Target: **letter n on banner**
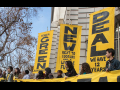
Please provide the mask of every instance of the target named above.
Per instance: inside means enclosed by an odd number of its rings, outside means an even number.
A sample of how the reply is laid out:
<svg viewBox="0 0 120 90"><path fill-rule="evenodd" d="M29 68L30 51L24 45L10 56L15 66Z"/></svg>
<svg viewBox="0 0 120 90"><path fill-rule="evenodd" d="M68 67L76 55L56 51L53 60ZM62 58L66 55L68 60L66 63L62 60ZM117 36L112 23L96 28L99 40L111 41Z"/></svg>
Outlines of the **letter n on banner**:
<svg viewBox="0 0 120 90"><path fill-rule="evenodd" d="M34 66L33 73L38 73L39 70L42 70L44 72L46 67L49 67L49 62L51 50L52 41L53 35L53 31L55 30L50 30L52 31L42 32L44 33L39 33L38 38L37 48L36 53L35 63Z"/></svg>
<svg viewBox="0 0 120 90"><path fill-rule="evenodd" d="M87 54L87 63L89 63L92 72L104 72L105 70L106 61L109 59L106 57L106 49L111 48L115 49L114 48L114 27L115 7L109 7L107 8L106 8L96 12L90 14L90 18L89 31L88 43Z"/></svg>
<svg viewBox="0 0 120 90"><path fill-rule="evenodd" d="M69 60L72 61L72 62L77 73L79 73L79 68L80 54L81 38L81 34L82 26L74 25L61 24L60 27L60 31L59 44L58 49L57 60L55 72L59 71L57 70L62 70L64 74L65 72L66 74L66 70L67 71L65 66L65 62Z"/></svg>

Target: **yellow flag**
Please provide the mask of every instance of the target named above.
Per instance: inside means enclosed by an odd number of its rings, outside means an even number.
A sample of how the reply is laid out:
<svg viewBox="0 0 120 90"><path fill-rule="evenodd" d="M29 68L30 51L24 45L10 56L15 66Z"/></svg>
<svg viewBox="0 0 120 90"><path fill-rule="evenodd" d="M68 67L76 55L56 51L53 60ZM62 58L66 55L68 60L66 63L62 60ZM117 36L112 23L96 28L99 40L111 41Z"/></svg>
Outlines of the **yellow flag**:
<svg viewBox="0 0 120 90"><path fill-rule="evenodd" d="M88 42L87 57L87 63L89 63L92 72L103 72L105 71L106 61L109 59L106 56L106 49L111 48L115 49L114 48L114 23L115 11L115 7L110 7L106 8L96 12L90 14L89 32Z"/></svg>
<svg viewBox="0 0 120 90"><path fill-rule="evenodd" d="M67 72L65 65L65 62L69 60L72 61L72 62L77 73L79 73L79 68L80 54L81 38L81 34L82 26L74 25L61 24L60 27L60 31L59 44L58 49L57 60L55 72L59 71L57 70L62 70L64 74L65 73Z"/></svg>
<svg viewBox="0 0 120 90"><path fill-rule="evenodd" d="M52 41L53 35L53 31L55 30L50 30L52 31L42 32L44 33L39 33L38 38L37 48L35 61L33 73L38 73L39 70L43 70L41 71L45 72L45 68L48 67L49 67L49 63L51 50Z"/></svg>
<svg viewBox="0 0 120 90"><path fill-rule="evenodd" d="M59 78L49 79L37 79L39 80L33 79L13 79L15 83L16 82L120 82L120 70L114 70L116 71L104 72L100 72L87 74L81 75L70 77L66 78L68 79L63 78ZM5 82L3 81L5 80L0 78L0 82Z"/></svg>

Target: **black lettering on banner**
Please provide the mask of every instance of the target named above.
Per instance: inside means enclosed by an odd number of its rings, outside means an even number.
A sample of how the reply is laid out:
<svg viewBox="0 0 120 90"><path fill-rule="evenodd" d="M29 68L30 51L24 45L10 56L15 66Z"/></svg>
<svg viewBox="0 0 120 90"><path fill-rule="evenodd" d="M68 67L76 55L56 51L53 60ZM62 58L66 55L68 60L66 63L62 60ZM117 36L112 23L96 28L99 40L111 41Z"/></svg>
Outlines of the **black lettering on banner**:
<svg viewBox="0 0 120 90"><path fill-rule="evenodd" d="M99 68L100 64L98 61L96 64L95 62L95 66L98 66Z"/></svg>
<svg viewBox="0 0 120 90"><path fill-rule="evenodd" d="M48 47L48 43L41 43L40 45L40 49L43 47L48 48L47 45Z"/></svg>
<svg viewBox="0 0 120 90"><path fill-rule="evenodd" d="M65 69L65 66L63 65L61 65L61 69Z"/></svg>
<svg viewBox="0 0 120 90"><path fill-rule="evenodd" d="M41 42L46 42L50 40L48 39L47 39L43 41L44 38L49 38L47 37L43 37L41 40Z"/></svg>
<svg viewBox="0 0 120 90"><path fill-rule="evenodd" d="M64 41L67 42L71 42L76 43L76 41L71 39L78 37L75 35L66 35L65 33L64 37Z"/></svg>
<svg viewBox="0 0 120 90"><path fill-rule="evenodd" d="M105 37L103 33L99 34L97 34L92 44L93 45L94 45L98 42L107 43L109 43Z"/></svg>
<svg viewBox="0 0 120 90"><path fill-rule="evenodd" d="M62 51L62 54L70 54L70 51Z"/></svg>
<svg viewBox="0 0 120 90"><path fill-rule="evenodd" d="M96 51L96 46L92 46L91 49L91 57L96 56L101 56L106 54L106 50Z"/></svg>
<svg viewBox="0 0 120 90"><path fill-rule="evenodd" d="M105 60L106 57L97 57L97 61L106 61L106 58Z"/></svg>
<svg viewBox="0 0 120 90"><path fill-rule="evenodd" d="M72 82L70 81L64 81L67 82Z"/></svg>
<svg viewBox="0 0 120 90"><path fill-rule="evenodd" d="M77 34L77 28L75 26L72 31L68 26L65 26L65 32L63 33L68 33L68 29L72 34Z"/></svg>
<svg viewBox="0 0 120 90"><path fill-rule="evenodd" d="M107 11L106 11L93 15L93 24L104 20L109 16L109 12ZM98 19L99 16L104 16L102 17Z"/></svg>
<svg viewBox="0 0 120 90"><path fill-rule="evenodd" d="M42 66L39 62L37 65L37 69L39 69L40 66L42 69L45 69L46 63L42 63L44 64Z"/></svg>
<svg viewBox="0 0 120 90"><path fill-rule="evenodd" d="M39 54L47 54L47 52L44 52L48 50L49 49L42 49L44 50L39 50Z"/></svg>
<svg viewBox="0 0 120 90"><path fill-rule="evenodd" d="M91 82L91 78L87 78L85 79L78 79L77 82Z"/></svg>
<svg viewBox="0 0 120 90"><path fill-rule="evenodd" d="M99 13L95 15L93 15L93 24L96 23L100 22L104 20L109 16L109 12L108 11L104 11L104 12ZM97 30L96 26L99 26L104 24L109 23L109 19L108 21L105 21L99 24L97 24L93 25L92 32L92 34L105 31L109 30L109 28L105 28L97 31L96 28ZM104 16L102 17L98 19L98 17L101 17L99 16ZM98 28L104 28L102 27L104 26L100 27Z"/></svg>
<svg viewBox="0 0 120 90"><path fill-rule="evenodd" d="M48 57L46 56L39 56L38 58L38 62L45 62L47 61L43 59Z"/></svg>
<svg viewBox="0 0 120 90"><path fill-rule="evenodd" d="M90 58L91 63L92 62L96 62L96 57L92 58Z"/></svg>
<svg viewBox="0 0 120 90"><path fill-rule="evenodd" d="M0 82L5 82L5 80L1 80Z"/></svg>
<svg viewBox="0 0 120 90"><path fill-rule="evenodd" d="M65 35L64 33L64 46L65 50L68 50L73 51L75 47L76 44L72 44L71 48L69 45L67 48L67 43L65 43L65 42L69 42L76 43L76 42L77 41L72 39L78 37L76 36L77 35L77 32L77 28L75 26L72 31L68 26L65 26L65 33L64 31ZM68 29L72 34L76 34L74 35L67 35L68 33Z"/></svg>
<svg viewBox="0 0 120 90"><path fill-rule="evenodd" d="M62 62L61 60L61 69L65 69L65 61Z"/></svg>
<svg viewBox="0 0 120 90"><path fill-rule="evenodd" d="M76 44L72 44L71 48L70 46L68 47L67 48L67 43L64 43L64 47L66 51L67 50L73 51L75 47Z"/></svg>
<svg viewBox="0 0 120 90"><path fill-rule="evenodd" d="M117 76L117 82L120 82L120 76Z"/></svg>
<svg viewBox="0 0 120 90"><path fill-rule="evenodd" d="M108 82L107 77L108 76L104 77L100 77L99 82Z"/></svg>
<svg viewBox="0 0 120 90"><path fill-rule="evenodd" d="M103 31L108 31L109 29L109 27L105 28L103 27L105 26L97 27L98 26L109 23L109 20L105 21L94 25L92 27L92 34L96 33L105 32ZM101 30L96 30L99 29ZM102 28L103 28L103 29L102 30Z"/></svg>
<svg viewBox="0 0 120 90"><path fill-rule="evenodd" d="M92 44L93 45L94 45L98 42L102 41L102 43L109 43L105 37L103 33L99 34L97 34ZM92 46L91 49L91 57L96 56L101 56L106 54L106 50L96 51L96 46Z"/></svg>
<svg viewBox="0 0 120 90"><path fill-rule="evenodd" d="M14 80L14 82L17 82L17 80Z"/></svg>

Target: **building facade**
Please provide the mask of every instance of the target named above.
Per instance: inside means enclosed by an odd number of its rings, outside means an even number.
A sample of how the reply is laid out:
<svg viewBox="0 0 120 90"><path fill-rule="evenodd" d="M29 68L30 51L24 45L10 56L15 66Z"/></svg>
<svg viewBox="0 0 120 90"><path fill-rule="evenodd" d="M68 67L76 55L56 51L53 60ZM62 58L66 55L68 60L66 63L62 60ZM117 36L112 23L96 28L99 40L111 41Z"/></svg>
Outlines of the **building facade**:
<svg viewBox="0 0 120 90"><path fill-rule="evenodd" d="M57 57L58 47L59 40L60 28L60 24L67 24L78 25L82 26L81 40L80 57L79 70L81 70L81 64L85 62L86 62L87 54L87 46L89 30L89 18L90 18L89 14L100 10L108 7L52 7L51 14L51 23L50 27L51 26L50 30L54 30L54 32L53 36L51 52L50 59L49 68L50 66L51 70L55 77L56 77L56 75L58 74L54 73L56 66ZM120 24L120 12L119 7L116 7L115 10L115 31L114 29L115 33L115 44L114 42L116 52L115 57L115 58L120 60L120 52L119 54L120 50L120 26L119 28Z"/></svg>

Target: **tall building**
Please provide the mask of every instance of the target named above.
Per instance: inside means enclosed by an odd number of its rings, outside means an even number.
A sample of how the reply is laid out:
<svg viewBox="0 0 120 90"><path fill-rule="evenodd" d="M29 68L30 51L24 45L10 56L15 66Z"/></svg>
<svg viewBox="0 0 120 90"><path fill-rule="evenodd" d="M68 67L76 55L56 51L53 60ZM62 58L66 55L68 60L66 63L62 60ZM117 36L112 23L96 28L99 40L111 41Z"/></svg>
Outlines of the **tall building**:
<svg viewBox="0 0 120 90"><path fill-rule="evenodd" d="M52 45L51 52L50 61L49 65L52 71L52 74L53 72L55 77L56 75L56 73L54 73L56 65L57 57L58 48L59 38L60 28L60 24L67 24L78 25L82 26L81 43L80 54L80 58L79 69L80 67L79 71L81 68L81 64L85 62L86 62L87 52L88 32L89 34L89 18L90 18L89 14L100 10L108 7L52 7L51 16L51 30L54 30ZM114 28L115 34L115 49L116 51L115 58L120 60L120 52L119 54L120 50L120 27L119 28L118 30L118 26L120 26L120 16L120 12L119 7L116 7L115 10L115 30ZM119 34L118 32L119 30Z"/></svg>

